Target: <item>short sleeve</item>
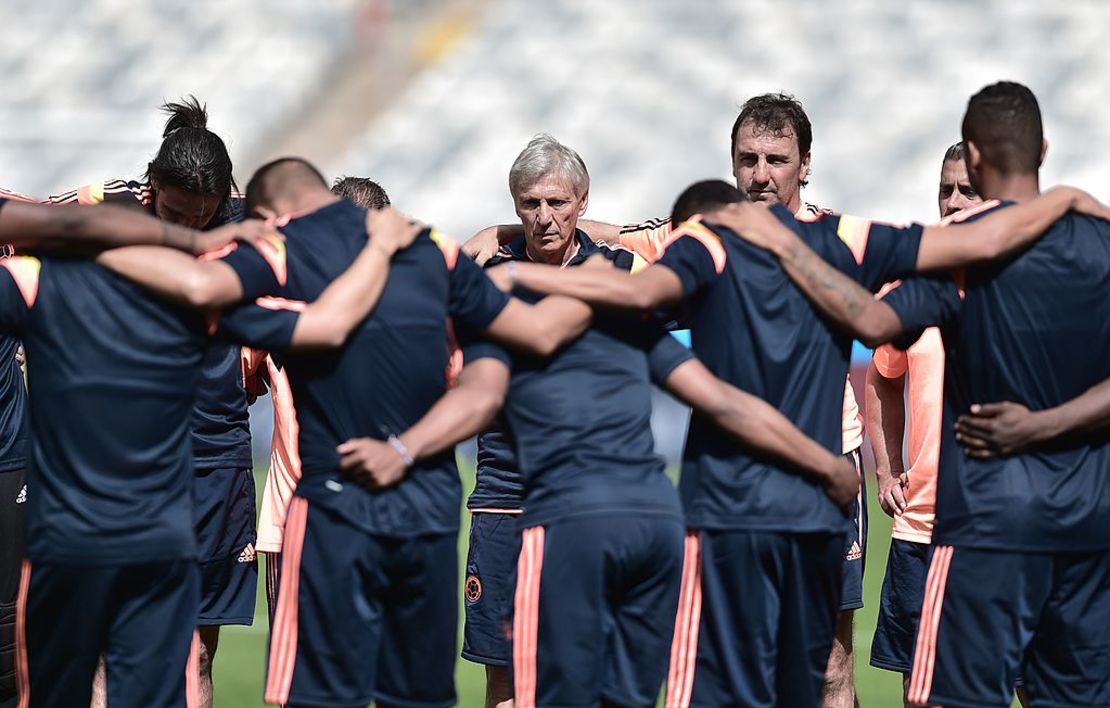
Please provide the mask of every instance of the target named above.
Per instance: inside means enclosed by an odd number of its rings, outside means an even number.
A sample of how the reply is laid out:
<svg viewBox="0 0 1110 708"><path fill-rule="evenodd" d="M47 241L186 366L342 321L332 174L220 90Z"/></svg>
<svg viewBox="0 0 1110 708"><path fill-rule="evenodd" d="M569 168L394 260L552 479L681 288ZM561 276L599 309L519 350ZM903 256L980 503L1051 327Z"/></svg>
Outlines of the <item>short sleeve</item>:
<svg viewBox="0 0 1110 708"><path fill-rule="evenodd" d="M38 293L41 262L35 258L23 256L14 256L0 260L0 331L10 334L20 334L25 326L29 313L35 302Z"/></svg>
<svg viewBox="0 0 1110 708"><path fill-rule="evenodd" d="M491 358L503 363L511 368L513 362L511 354L503 347L496 343L486 339L475 339L462 345L463 362L464 366L483 358Z"/></svg>
<svg viewBox="0 0 1110 708"><path fill-rule="evenodd" d="M648 263L658 260L671 236L671 227L669 219L663 218L657 218L638 224L626 225L619 230L618 244L630 250Z"/></svg>
<svg viewBox="0 0 1110 708"><path fill-rule="evenodd" d="M657 262L673 271L679 278L682 284L684 296L688 297L712 284L723 271L727 259L724 247L716 234L700 224L692 222L686 222L672 233L672 239Z"/></svg>
<svg viewBox="0 0 1110 708"><path fill-rule="evenodd" d="M243 301L248 302L262 296L277 294L286 281L286 254L284 241L275 237L259 243L257 247L253 245L240 245L219 259L233 269L239 279L244 293Z"/></svg>
<svg viewBox="0 0 1110 708"><path fill-rule="evenodd" d="M890 291L882 300L892 308L901 322L903 332L913 337L901 337L893 343L900 349L908 348L926 327L943 325L958 316L962 302L960 293L955 282L949 276L931 276L905 279L900 286Z"/></svg>
<svg viewBox="0 0 1110 708"><path fill-rule="evenodd" d="M650 377L655 384L661 385L678 366L694 358L693 352L660 328L660 335L647 351Z"/></svg>
<svg viewBox="0 0 1110 708"><path fill-rule="evenodd" d="M479 267L467 257L455 259L453 264L449 263L449 294L448 311L458 324L477 330L484 330L501 312L509 301L509 295L500 291Z"/></svg>
<svg viewBox="0 0 1110 708"><path fill-rule="evenodd" d="M226 311L219 316L216 333L220 337L243 345L270 352L283 352L288 350L291 345L296 324L304 307L304 303L272 297L263 297L252 303L242 305Z"/></svg>
<svg viewBox="0 0 1110 708"><path fill-rule="evenodd" d="M882 378L895 379L902 377L908 371L908 356L905 351L900 351L887 343L873 350L872 363Z"/></svg>
<svg viewBox="0 0 1110 708"><path fill-rule="evenodd" d="M859 269L854 275L863 286L874 292L890 281L915 274L919 248L924 227L918 224L902 227L878 222L874 222L850 215L841 215L835 218L836 237L845 244L851 252ZM820 222L828 223L829 219L824 219Z"/></svg>

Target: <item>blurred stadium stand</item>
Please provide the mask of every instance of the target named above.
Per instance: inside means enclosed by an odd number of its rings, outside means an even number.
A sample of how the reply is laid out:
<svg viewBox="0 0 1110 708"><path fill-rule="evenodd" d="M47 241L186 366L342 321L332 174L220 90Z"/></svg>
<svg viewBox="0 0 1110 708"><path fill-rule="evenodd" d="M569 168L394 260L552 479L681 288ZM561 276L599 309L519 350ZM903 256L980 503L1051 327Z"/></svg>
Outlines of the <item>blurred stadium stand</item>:
<svg viewBox="0 0 1110 708"><path fill-rule="evenodd" d="M1108 198L1110 110L1104 79L1110 72L1110 3L1088 0L1049 4L1033 0L997 0L891 3L880 0L755 0L743 2L650 0L333 0L325 3L261 0L138 3L121 0L10 0L0 5L0 68L6 90L0 106L0 184L38 197L102 178L139 176L159 142L163 118L154 107L191 92L209 104L212 128L226 137L241 185L259 162L279 154L304 154L331 176L354 173L379 180L400 208L463 238L484 225L515 220L507 188L507 168L531 135L545 130L580 151L593 176L589 217L622 222L666 214L677 191L695 179L730 176L729 129L745 97L785 89L802 100L814 123L813 172L806 199L830 208L893 221L934 220L936 179L942 152L959 137L959 121L970 93L1003 77L1028 83L1041 99L1050 147L1043 175L1048 186L1066 180ZM671 413L659 429L661 447L676 450ZM269 434L259 426L255 437L264 448Z"/></svg>

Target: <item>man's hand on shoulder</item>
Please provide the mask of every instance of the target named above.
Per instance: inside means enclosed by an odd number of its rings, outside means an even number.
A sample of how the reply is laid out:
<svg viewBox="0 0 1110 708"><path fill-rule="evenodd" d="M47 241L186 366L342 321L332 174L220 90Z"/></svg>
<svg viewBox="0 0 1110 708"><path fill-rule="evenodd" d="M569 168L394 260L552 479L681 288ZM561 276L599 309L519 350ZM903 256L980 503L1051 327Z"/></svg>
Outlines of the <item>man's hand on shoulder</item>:
<svg viewBox="0 0 1110 708"><path fill-rule="evenodd" d="M708 214L703 214L705 222L727 227L742 239L760 248L770 251L781 258L796 237L794 233L774 216L769 209L751 202L732 203Z"/></svg>
<svg viewBox="0 0 1110 708"><path fill-rule="evenodd" d="M499 238L499 226L491 226L483 229L462 244L462 251L479 265L483 265L497 253L500 247Z"/></svg>
<svg viewBox="0 0 1110 708"><path fill-rule="evenodd" d="M381 209L371 209L366 212L366 229L369 236L368 246L374 248L381 248L387 255L391 256L398 251L408 248L416 239L419 234L426 228L424 224L414 221L405 215L389 207Z"/></svg>
<svg viewBox="0 0 1110 708"><path fill-rule="evenodd" d="M193 254L198 256L215 251L236 241L249 243L257 247L265 239L282 238L268 222L257 219L248 219L241 221L229 223L197 235Z"/></svg>

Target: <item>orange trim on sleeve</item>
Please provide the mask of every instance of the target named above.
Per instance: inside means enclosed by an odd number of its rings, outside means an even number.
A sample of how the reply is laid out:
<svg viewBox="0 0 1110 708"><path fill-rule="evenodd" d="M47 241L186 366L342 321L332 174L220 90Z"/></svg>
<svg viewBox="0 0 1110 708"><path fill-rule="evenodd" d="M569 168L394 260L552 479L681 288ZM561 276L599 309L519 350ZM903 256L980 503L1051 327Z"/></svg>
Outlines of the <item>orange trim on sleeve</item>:
<svg viewBox="0 0 1110 708"><path fill-rule="evenodd" d="M670 238L664 246L664 250L681 237L688 236L695 238L709 253L713 259L715 271L719 274L723 272L727 261L727 254L719 236L700 223L700 215L696 215L692 219L682 223L678 228L672 230Z"/></svg>
<svg viewBox="0 0 1110 708"><path fill-rule="evenodd" d="M837 236L849 247L858 265L862 264L868 241L871 222L862 218L845 214L840 216L837 228Z"/></svg>
<svg viewBox="0 0 1110 708"><path fill-rule="evenodd" d="M889 344L885 344L873 350L872 363L879 374L885 379L896 379L906 374L908 367L908 357L906 353L898 350Z"/></svg>
<svg viewBox="0 0 1110 708"><path fill-rule="evenodd" d="M80 205L97 205L104 201L104 183L95 183L93 184L79 187L76 191L77 200Z"/></svg>
<svg viewBox="0 0 1110 708"><path fill-rule="evenodd" d="M41 261L36 258L25 256L14 256L0 260L0 265L9 271L22 296L28 308L32 308L37 298L41 266Z"/></svg>
<svg viewBox="0 0 1110 708"><path fill-rule="evenodd" d="M441 232L433 228L430 232L429 236L438 247L443 255L449 271L453 271L457 263L459 251L459 247L458 243Z"/></svg>
<svg viewBox="0 0 1110 708"><path fill-rule="evenodd" d="M283 286L287 283L287 252L284 238L275 232L268 232L263 234L261 238L253 243L255 247L271 267L279 284Z"/></svg>

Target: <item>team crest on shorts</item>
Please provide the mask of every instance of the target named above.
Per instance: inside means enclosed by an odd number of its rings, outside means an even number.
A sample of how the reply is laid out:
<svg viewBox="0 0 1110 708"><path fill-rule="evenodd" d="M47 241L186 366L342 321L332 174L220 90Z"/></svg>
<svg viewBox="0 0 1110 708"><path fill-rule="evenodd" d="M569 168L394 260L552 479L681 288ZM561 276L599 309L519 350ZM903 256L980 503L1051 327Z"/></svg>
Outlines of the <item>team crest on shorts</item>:
<svg viewBox="0 0 1110 708"><path fill-rule="evenodd" d="M465 601L472 604L480 600L482 593L482 585L480 579L475 575L471 575L467 577L465 584Z"/></svg>

